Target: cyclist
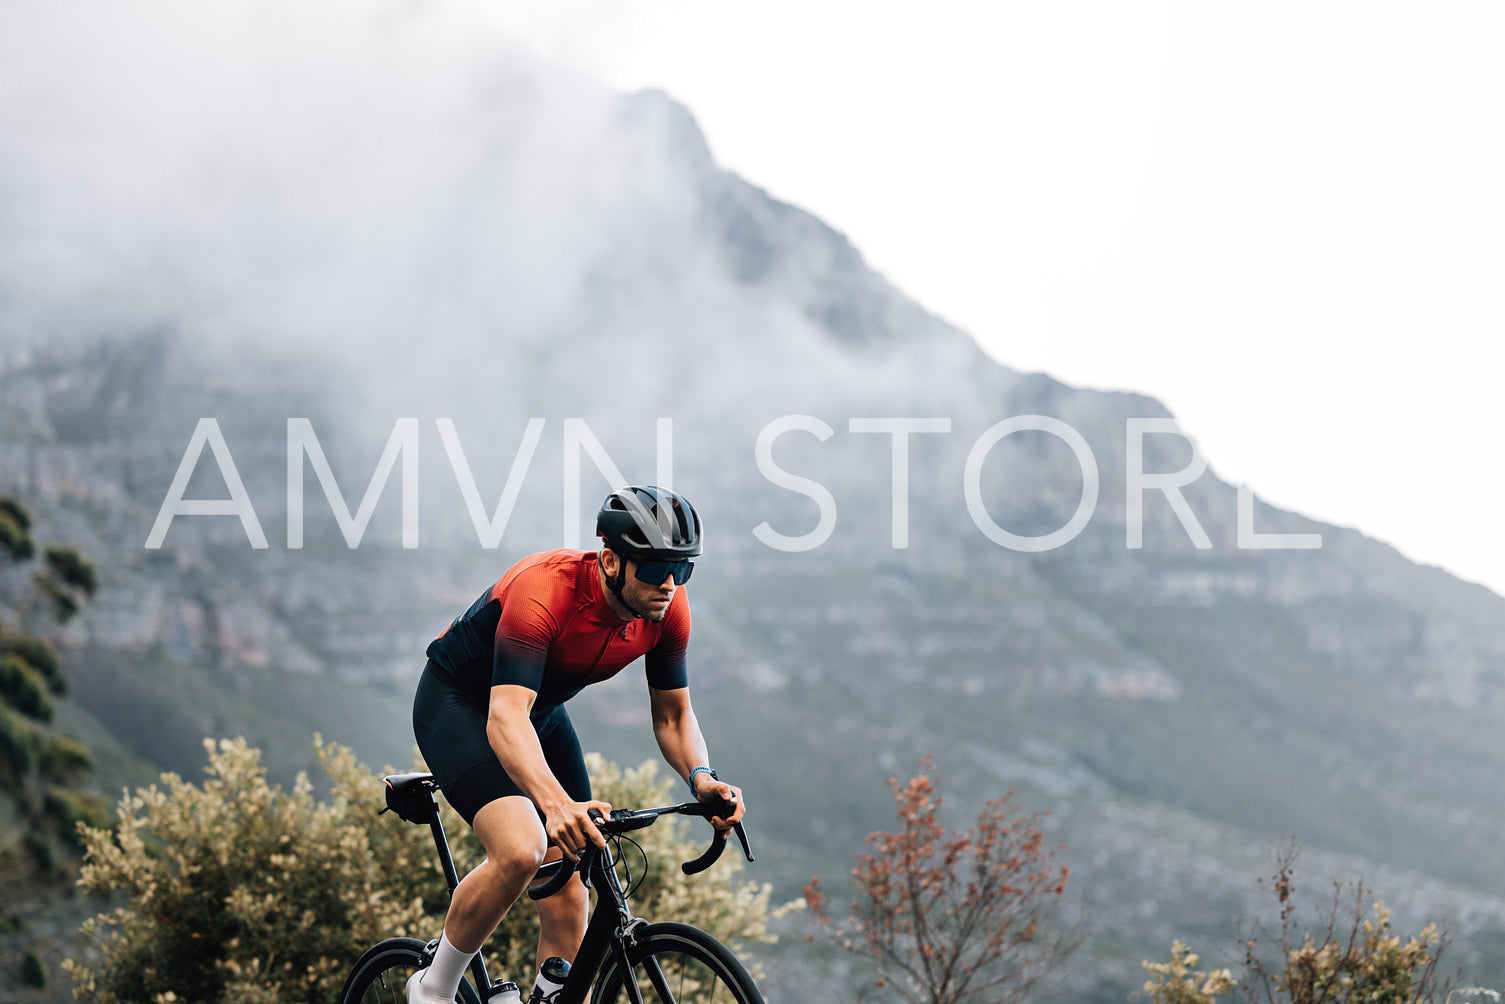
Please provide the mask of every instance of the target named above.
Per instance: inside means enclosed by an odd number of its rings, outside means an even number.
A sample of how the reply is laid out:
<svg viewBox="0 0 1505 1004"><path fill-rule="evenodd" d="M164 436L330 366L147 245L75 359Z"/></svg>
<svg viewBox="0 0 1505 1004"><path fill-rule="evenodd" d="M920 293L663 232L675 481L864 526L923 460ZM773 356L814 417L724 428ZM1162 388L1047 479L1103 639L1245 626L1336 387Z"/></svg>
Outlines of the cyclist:
<svg viewBox="0 0 1505 1004"><path fill-rule="evenodd" d="M473 827L488 857L464 878L453 895L434 960L407 983L410 1004L452 1002L467 964L521 895L541 864L564 853L575 859L591 844L606 846L589 813L611 807L593 798L580 742L563 705L586 685L608 679L640 656L644 658L654 734L662 755L701 801L734 800L735 813L711 822L725 832L746 811L741 792L716 776L689 697L686 655L691 619L684 585L702 548L701 520L687 500L663 488L637 485L608 495L597 517L600 551L552 550L527 557L515 564L430 645L414 703L414 726L419 748L449 802ZM558 894L537 903L541 927L537 960L558 957L573 961L587 925L588 891L577 876Z"/></svg>

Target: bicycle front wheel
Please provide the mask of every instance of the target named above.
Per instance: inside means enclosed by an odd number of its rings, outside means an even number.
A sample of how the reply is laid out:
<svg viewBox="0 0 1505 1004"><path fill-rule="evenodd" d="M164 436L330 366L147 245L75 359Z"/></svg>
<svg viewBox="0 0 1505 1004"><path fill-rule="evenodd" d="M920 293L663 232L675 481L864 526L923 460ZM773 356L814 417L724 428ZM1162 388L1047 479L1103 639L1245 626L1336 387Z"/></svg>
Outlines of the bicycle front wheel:
<svg viewBox="0 0 1505 1004"><path fill-rule="evenodd" d="M628 956L632 969L630 976L624 973L615 958L609 957L599 974L591 1004L634 1004L639 999L646 1004L764 1004L762 997L745 968L731 951L704 931L683 924L665 923L646 927Z"/></svg>
<svg viewBox="0 0 1505 1004"><path fill-rule="evenodd" d="M338 1004L406 1004L406 984L408 979L421 968L425 942L409 938L393 938L381 942L369 949L354 966L338 999ZM462 979L456 998L459 1004L482 1004L469 982Z"/></svg>

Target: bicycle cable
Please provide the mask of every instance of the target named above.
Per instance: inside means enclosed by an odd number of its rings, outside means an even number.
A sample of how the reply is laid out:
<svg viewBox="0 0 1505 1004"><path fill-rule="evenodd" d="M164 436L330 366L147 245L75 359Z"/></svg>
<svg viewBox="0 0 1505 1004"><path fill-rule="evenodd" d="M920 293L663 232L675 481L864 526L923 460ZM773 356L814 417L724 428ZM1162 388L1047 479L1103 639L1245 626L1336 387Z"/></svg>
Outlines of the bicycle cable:
<svg viewBox="0 0 1505 1004"><path fill-rule="evenodd" d="M621 865L626 880L623 892L624 899L629 899L632 895L642 884L646 878L648 869L648 858L645 850L636 840L623 834L619 834L610 838L616 843L616 851L613 863ZM624 842L632 845L637 851L642 860L642 870L635 880L633 876L633 868L622 852L622 846Z"/></svg>

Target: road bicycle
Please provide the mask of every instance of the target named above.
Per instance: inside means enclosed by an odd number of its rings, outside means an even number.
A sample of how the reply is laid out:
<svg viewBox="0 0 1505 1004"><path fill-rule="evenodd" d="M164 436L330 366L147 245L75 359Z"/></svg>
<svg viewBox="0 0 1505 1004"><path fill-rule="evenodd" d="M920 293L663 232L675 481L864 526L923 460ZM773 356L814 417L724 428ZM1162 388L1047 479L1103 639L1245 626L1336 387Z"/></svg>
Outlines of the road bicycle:
<svg viewBox="0 0 1505 1004"><path fill-rule="evenodd" d="M613 810L609 817L595 816L608 845L605 850L590 847L577 862L566 860L546 865L527 894L536 901L561 890L578 869L587 886L595 887L596 901L581 947L560 989L548 999L548 1004L700 1004L765 1004L759 991L737 956L707 932L680 922L651 923L632 914L618 868L624 842L638 846L626 834L649 826L666 815L725 817L735 807L692 801L658 808ZM427 943L411 938L391 938L372 946L355 964L340 994L337 1004L404 1004L407 978L430 963L437 941ZM459 879L440 820L433 775L419 772L385 777L386 808L406 821L430 826L448 889L452 895ZM469 964L470 981L462 980L456 998L461 1004L480 1004L503 984L493 985L479 952ZM680 866L687 876L706 870L718 859L729 841L725 832L716 834L703 855ZM741 822L732 827L748 861L754 860Z"/></svg>

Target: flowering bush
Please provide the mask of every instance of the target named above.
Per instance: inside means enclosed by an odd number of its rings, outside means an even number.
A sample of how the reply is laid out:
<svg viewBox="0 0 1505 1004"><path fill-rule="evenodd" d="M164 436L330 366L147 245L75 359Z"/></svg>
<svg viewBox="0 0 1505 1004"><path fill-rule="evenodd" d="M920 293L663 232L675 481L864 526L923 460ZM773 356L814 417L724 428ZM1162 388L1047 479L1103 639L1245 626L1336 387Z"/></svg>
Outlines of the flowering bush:
<svg viewBox="0 0 1505 1004"><path fill-rule="evenodd" d="M929 775L923 773L904 783L890 777L900 826L897 833L874 833L866 839L872 852L861 856L852 872L858 890L845 922L835 923L825 912L825 895L816 879L804 890L811 910L839 946L872 960L878 969L878 986L891 986L912 1004L958 1004L964 1000L997 1004L1021 1000L1036 982L1058 967L1075 946L1073 938L1048 926L1067 885L1068 870L1051 862L1056 849L1046 848L1039 814L1020 814L1007 798L985 802L973 828L952 837L936 818L942 799Z"/></svg>
<svg viewBox="0 0 1505 1004"><path fill-rule="evenodd" d="M1216 998L1231 991L1237 984L1228 968L1208 972L1197 970L1201 958L1178 939L1173 943L1171 961L1164 963L1143 962L1153 978L1145 983L1144 989L1157 1004L1213 1004Z"/></svg>
<svg viewBox="0 0 1505 1004"><path fill-rule="evenodd" d="M1238 991L1251 1004L1429 1004L1441 996L1435 977L1437 964L1447 939L1433 923L1415 935L1403 937L1393 932L1390 912L1382 900L1366 907L1366 890L1362 883L1336 887L1332 905L1318 930L1298 933L1294 921L1294 846L1280 852L1273 887L1280 906L1278 936L1259 926L1243 940L1244 968L1241 983L1226 968L1212 973L1197 972L1198 957L1179 941L1174 942L1170 963L1143 963L1152 977L1143 987L1156 1004L1213 1004L1218 997Z"/></svg>

